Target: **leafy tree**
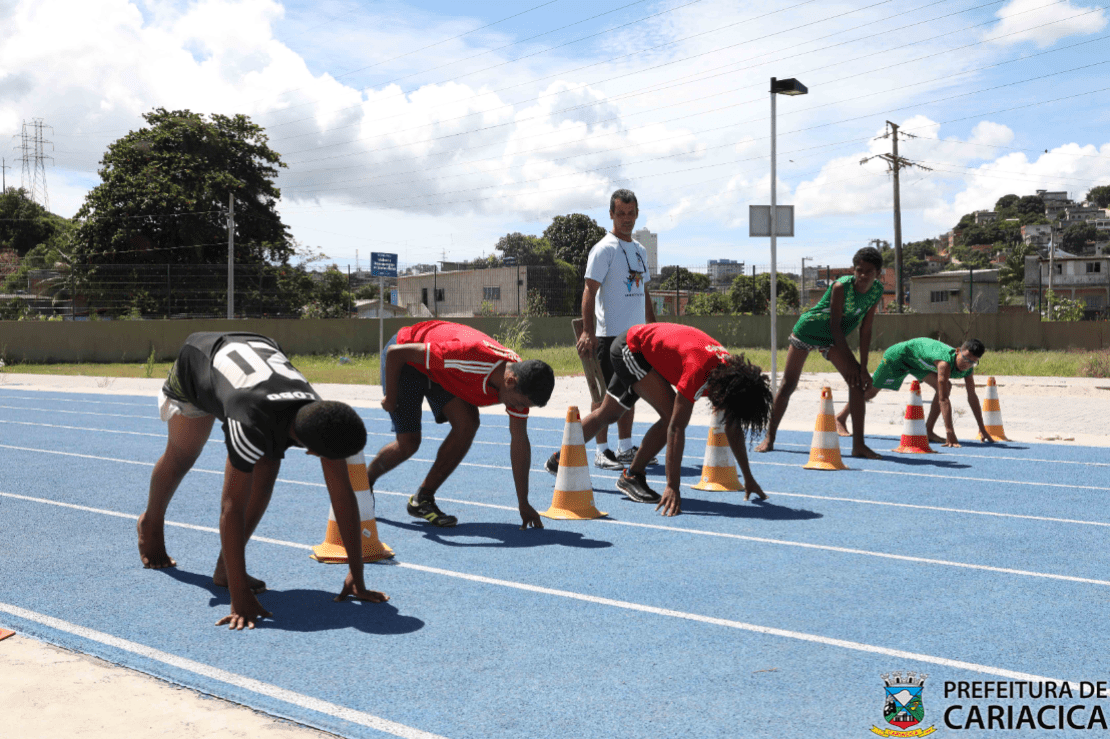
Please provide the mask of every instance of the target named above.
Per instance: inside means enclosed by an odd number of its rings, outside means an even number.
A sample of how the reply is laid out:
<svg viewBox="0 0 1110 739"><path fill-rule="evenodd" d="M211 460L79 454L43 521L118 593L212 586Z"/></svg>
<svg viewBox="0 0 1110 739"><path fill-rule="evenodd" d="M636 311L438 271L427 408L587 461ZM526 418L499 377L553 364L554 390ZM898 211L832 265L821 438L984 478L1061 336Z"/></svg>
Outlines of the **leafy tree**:
<svg viewBox="0 0 1110 739"><path fill-rule="evenodd" d="M1088 192L1085 199L1087 202L1094 203L1097 207L1102 208L1110 207L1110 186L1096 186Z"/></svg>
<svg viewBox="0 0 1110 739"><path fill-rule="evenodd" d="M762 273L753 277L748 275L739 275L735 277L728 293L733 313L769 314L770 298L770 273ZM777 305L796 308L799 304L799 291L796 283L783 275L778 275L776 282Z"/></svg>
<svg viewBox="0 0 1110 739"><path fill-rule="evenodd" d="M934 256L937 252L935 239L926 239L919 241L903 244L902 252L903 260L903 282L907 285L910 277L926 274L929 270L926 256ZM895 270L895 250L887 241L872 240L872 244L879 242L880 253L883 257L884 269Z"/></svg>
<svg viewBox="0 0 1110 739"><path fill-rule="evenodd" d="M703 291L711 289L711 281L708 275L694 272L682 267L665 267L660 271L664 277L661 283L652 289L657 290L668 290L683 289L691 291Z"/></svg>
<svg viewBox="0 0 1110 739"><path fill-rule="evenodd" d="M0 249L12 249L19 257L23 257L32 249L41 245L56 247L63 245L66 237L70 234L69 220L53 214L31 199L23 188L12 188L0 194Z"/></svg>
<svg viewBox="0 0 1110 739"><path fill-rule="evenodd" d="M1046 320L1072 322L1079 321L1084 317L1085 307L1084 302L1056 295L1054 291L1049 290L1045 291L1045 301L1043 311Z"/></svg>
<svg viewBox="0 0 1110 739"><path fill-rule="evenodd" d="M542 235L552 245L556 258L572 265L580 276L584 273L590 249L607 233L606 229L600 226L591 218L583 214L576 213L563 216L556 216Z"/></svg>
<svg viewBox="0 0 1110 739"><path fill-rule="evenodd" d="M1078 253L1085 249L1088 241L1097 241L1100 235L1094 225L1089 222L1078 224L1074 224L1069 226L1061 232L1059 247L1072 253Z"/></svg>
<svg viewBox="0 0 1110 739"><path fill-rule="evenodd" d="M372 300L378 298L378 286L371 282L369 282L361 286L354 291L353 297L358 300Z"/></svg>
<svg viewBox="0 0 1110 739"><path fill-rule="evenodd" d="M719 292L707 292L692 295L685 309L686 315L695 316L721 315L731 313L731 303L728 294Z"/></svg>
<svg viewBox="0 0 1110 739"><path fill-rule="evenodd" d="M1016 194L1007 194L998 199L994 207L994 212L999 213L1016 208L1017 205L1020 199Z"/></svg>
<svg viewBox="0 0 1110 739"><path fill-rule="evenodd" d="M338 265L332 265L318 277L312 300L301 309L301 315L305 318L339 318L348 317L352 296L348 289L348 276L339 270Z"/></svg>
<svg viewBox="0 0 1110 739"><path fill-rule="evenodd" d="M76 263L93 278L92 296L110 289L111 270L98 269L106 265L218 265L227 263L227 216L229 196L235 197L235 261L237 265L288 265L296 246L276 209L280 193L273 180L284 165L268 145L266 133L245 116L202 115L186 110L168 111L160 107L144 115L147 125L111 143L101 161L101 184L91 190L74 219L80 224L74 236ZM176 285L181 291L223 293L227 288L209 275L195 285ZM149 280L146 269L135 268L128 273L115 273L116 280Z"/></svg>
<svg viewBox="0 0 1110 739"><path fill-rule="evenodd" d="M1016 206L1016 210L1019 212L1022 219L1022 225L1027 225L1033 220L1039 219L1044 220L1045 206L1043 199L1039 196L1035 195L1029 196L1022 196Z"/></svg>

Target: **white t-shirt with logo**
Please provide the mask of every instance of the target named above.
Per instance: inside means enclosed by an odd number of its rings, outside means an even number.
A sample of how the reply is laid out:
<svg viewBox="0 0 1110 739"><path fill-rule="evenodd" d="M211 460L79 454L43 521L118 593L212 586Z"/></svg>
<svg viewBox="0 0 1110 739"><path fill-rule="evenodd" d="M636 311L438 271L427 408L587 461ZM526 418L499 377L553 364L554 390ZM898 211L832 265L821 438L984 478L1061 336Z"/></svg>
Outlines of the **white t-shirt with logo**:
<svg viewBox="0 0 1110 739"><path fill-rule="evenodd" d="M599 337L617 336L632 327L646 322L645 303L645 284L651 277L647 262L648 256L646 250L639 242L621 240L611 233L607 233L590 251L584 277L600 282L600 286L595 299L595 334Z"/></svg>

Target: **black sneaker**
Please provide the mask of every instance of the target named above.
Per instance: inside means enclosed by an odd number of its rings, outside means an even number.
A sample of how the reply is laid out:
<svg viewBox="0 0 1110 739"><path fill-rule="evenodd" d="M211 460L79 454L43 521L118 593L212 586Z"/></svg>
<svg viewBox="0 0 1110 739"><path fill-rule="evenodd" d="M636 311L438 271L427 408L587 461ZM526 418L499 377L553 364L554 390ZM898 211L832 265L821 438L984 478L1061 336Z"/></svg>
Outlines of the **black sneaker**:
<svg viewBox="0 0 1110 739"><path fill-rule="evenodd" d="M594 462L594 466L600 469L611 470L623 470L624 466L610 448L603 451L598 451L595 455Z"/></svg>
<svg viewBox="0 0 1110 739"><path fill-rule="evenodd" d="M407 506L407 512L412 516L425 519L429 523L434 526L441 527L451 527L457 525L457 518L443 513L435 504L434 499L428 500L417 500L417 496L414 495L409 498Z"/></svg>
<svg viewBox="0 0 1110 739"><path fill-rule="evenodd" d="M616 458L625 466L630 465L639 449L638 445L634 445L628 449L619 453ZM652 465L658 465L659 463L657 457L653 457L645 464Z"/></svg>
<svg viewBox="0 0 1110 739"><path fill-rule="evenodd" d="M626 497L635 502L648 503L658 503L661 499L660 495L648 487L645 475L641 473L630 474L626 469L617 481L616 485L617 489L624 493Z"/></svg>
<svg viewBox="0 0 1110 739"><path fill-rule="evenodd" d="M557 476L559 463L560 452L555 452L545 461L544 469L549 473Z"/></svg>

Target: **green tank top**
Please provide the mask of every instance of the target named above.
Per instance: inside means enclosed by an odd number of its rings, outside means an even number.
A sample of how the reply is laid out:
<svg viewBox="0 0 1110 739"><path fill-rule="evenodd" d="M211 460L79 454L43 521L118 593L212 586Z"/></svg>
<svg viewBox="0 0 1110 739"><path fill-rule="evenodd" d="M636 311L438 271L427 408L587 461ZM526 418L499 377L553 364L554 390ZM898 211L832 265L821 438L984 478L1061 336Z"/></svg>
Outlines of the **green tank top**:
<svg viewBox="0 0 1110 739"><path fill-rule="evenodd" d="M854 288L854 275L847 275L835 281L844 286L844 306L840 329L845 337L857 328L869 310L881 300L883 292L883 284L877 278L866 293L858 293ZM814 346L828 346L833 343L830 322L831 297L833 286L830 285L818 303L800 316L793 329L793 334L803 341Z"/></svg>
<svg viewBox="0 0 1110 739"><path fill-rule="evenodd" d="M937 371L936 362L945 361L951 366L950 379L963 379L974 371L974 366L962 371L958 369L956 360L957 350L941 341L925 337L902 342L891 347L884 353L884 360L898 362L920 381L929 374Z"/></svg>

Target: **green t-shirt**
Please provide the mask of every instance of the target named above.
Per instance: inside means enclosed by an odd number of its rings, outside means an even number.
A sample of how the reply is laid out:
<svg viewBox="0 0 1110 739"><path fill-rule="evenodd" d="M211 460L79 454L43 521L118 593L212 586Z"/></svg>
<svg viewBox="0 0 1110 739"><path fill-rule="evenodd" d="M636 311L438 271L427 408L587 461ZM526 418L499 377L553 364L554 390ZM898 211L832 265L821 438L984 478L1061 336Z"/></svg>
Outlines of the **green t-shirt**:
<svg viewBox="0 0 1110 739"><path fill-rule="evenodd" d="M883 286L877 278L866 293L858 293L854 288L854 275L847 275L835 281L844 286L844 306L840 329L845 337L857 328L869 310L881 300L883 292ZM830 322L831 296L833 287L831 284L818 303L800 316L793 329L793 334L806 343L815 346L828 346L833 344Z"/></svg>
<svg viewBox="0 0 1110 739"><path fill-rule="evenodd" d="M888 348L883 356L883 360L900 366L919 380L923 380L927 375L937 372L936 362L946 361L951 367L950 379L960 379L970 375L974 370L974 366L962 371L958 369L956 359L957 349L932 338L923 337L899 343Z"/></svg>

